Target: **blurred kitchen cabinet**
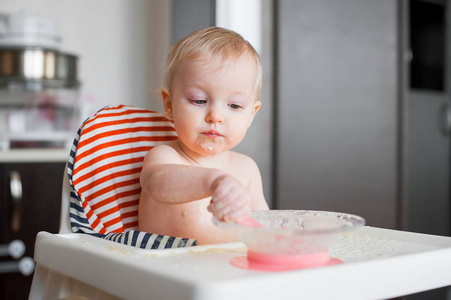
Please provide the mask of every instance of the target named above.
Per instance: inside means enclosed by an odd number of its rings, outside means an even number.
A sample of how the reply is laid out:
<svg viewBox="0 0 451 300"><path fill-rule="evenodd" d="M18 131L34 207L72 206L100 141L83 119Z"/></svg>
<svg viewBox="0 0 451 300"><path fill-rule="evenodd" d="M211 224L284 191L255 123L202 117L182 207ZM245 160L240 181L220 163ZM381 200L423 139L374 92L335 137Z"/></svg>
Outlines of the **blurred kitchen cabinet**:
<svg viewBox="0 0 451 300"><path fill-rule="evenodd" d="M431 234L450 235L450 198L449 193L450 175L451 81L446 76L451 68L450 57L451 34L445 24L451 24L451 1L411 1L331 0L309 1L278 1L277 86L276 196L276 208L328 210L353 213L363 216L369 225Z"/></svg>
<svg viewBox="0 0 451 300"><path fill-rule="evenodd" d="M331 0L309 1L278 1L277 29L277 123L276 179L276 207L282 209L306 209L336 211L352 213L365 217L369 225L388 228L398 228L397 179L398 90L397 1L348 0L336 1Z"/></svg>
<svg viewBox="0 0 451 300"><path fill-rule="evenodd" d="M311 209L353 213L364 217L368 225L372 226L443 235L450 235L450 178L451 84L449 77L451 66L449 57L451 46L451 1L403 0L399 1L345 0L286 0L277 2L276 113L275 202L278 209ZM446 299L446 288L411 296L407 299Z"/></svg>
<svg viewBox="0 0 451 300"><path fill-rule="evenodd" d="M33 258L36 234L40 231L47 231L53 233L58 233L61 202L61 188L65 163L60 162L40 163L0 163L0 244L5 245L16 239L20 240L25 244L26 250L24 255ZM0 274L0 299L28 299L33 275L25 276L17 272ZM14 260L11 256L0 257L0 263L10 262Z"/></svg>

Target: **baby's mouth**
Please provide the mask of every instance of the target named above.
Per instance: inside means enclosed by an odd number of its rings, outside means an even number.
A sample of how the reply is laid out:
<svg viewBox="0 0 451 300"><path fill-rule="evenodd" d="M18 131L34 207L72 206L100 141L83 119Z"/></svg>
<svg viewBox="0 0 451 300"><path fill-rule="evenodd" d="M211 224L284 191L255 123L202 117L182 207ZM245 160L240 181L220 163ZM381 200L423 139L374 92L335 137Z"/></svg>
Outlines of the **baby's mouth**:
<svg viewBox="0 0 451 300"><path fill-rule="evenodd" d="M207 137L211 138L215 138L222 137L222 134L219 132L215 130L209 130L201 133Z"/></svg>

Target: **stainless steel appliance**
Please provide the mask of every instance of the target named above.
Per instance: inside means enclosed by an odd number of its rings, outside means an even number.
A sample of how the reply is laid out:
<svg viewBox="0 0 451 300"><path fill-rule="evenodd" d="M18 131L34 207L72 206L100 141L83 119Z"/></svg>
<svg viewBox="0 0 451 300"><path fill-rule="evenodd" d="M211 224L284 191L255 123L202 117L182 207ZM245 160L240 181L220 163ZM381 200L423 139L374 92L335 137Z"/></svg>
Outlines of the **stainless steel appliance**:
<svg viewBox="0 0 451 300"><path fill-rule="evenodd" d="M0 150L7 150L17 148L60 148L69 147L75 127L80 123L79 87L80 83L77 77L77 56L63 52L58 49L60 38L57 22L45 16L21 12L9 14L0 14Z"/></svg>

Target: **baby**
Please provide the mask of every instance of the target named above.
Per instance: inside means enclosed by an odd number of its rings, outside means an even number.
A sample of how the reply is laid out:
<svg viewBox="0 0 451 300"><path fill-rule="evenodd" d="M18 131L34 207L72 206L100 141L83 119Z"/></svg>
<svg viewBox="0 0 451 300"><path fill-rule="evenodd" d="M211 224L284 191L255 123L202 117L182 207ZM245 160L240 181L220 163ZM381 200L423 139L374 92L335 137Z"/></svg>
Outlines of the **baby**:
<svg viewBox="0 0 451 300"><path fill-rule="evenodd" d="M142 172L140 177L142 189L139 207L139 230L159 234L196 239L199 244L208 244L228 242L238 240L234 234L214 225L212 221L213 216L219 220L230 221L238 220L253 210L267 210L268 206L263 195L261 176L257 165L250 157L229 150L241 142L245 135L261 105L259 99L261 86L262 70L261 63L258 55L251 45L235 32L223 28L211 27L194 32L175 44L168 56L164 87L161 92L165 113L174 123L179 139L166 145L157 146L150 150L144 160Z"/></svg>

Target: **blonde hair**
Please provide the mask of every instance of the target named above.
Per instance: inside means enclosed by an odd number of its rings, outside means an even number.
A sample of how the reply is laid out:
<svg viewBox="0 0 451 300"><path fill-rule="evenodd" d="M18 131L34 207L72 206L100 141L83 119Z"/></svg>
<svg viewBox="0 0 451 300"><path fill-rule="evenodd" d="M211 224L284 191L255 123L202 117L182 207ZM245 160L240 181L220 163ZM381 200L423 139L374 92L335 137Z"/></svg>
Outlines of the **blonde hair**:
<svg viewBox="0 0 451 300"><path fill-rule="evenodd" d="M258 54L249 42L245 40L242 36L235 32L224 28L216 27L210 27L193 32L175 44L172 48L167 58L166 65L166 71L164 79L164 87L171 91L174 77L181 63L185 59L190 59L207 58L208 62L219 64L223 62L228 62L239 58L244 54L250 55L255 61L257 68L257 75L255 85L255 89L257 97L256 100L260 98L260 94L262 82L262 65Z"/></svg>

